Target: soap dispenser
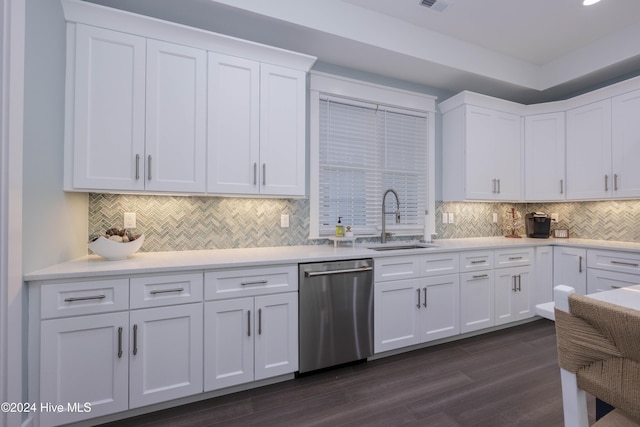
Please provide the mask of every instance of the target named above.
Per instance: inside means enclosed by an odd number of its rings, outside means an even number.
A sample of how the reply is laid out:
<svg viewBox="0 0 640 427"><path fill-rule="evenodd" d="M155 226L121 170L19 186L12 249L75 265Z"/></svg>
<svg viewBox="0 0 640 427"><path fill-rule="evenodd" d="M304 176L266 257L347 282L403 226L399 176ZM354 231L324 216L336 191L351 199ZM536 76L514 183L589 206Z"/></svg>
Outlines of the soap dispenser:
<svg viewBox="0 0 640 427"><path fill-rule="evenodd" d="M341 218L343 217L338 217L338 221L335 228L335 233L336 237L344 237L344 226L341 222Z"/></svg>

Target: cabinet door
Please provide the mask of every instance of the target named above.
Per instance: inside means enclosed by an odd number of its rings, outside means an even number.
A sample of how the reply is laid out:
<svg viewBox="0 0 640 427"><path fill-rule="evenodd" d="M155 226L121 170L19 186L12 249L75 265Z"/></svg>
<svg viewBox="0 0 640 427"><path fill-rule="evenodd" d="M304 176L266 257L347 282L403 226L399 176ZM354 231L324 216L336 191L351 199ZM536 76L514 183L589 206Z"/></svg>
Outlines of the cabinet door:
<svg viewBox="0 0 640 427"><path fill-rule="evenodd" d="M209 52L208 65L208 120L207 163L208 167L207 192L216 193L257 194L259 190L258 179L260 132L260 64L255 61Z"/></svg>
<svg viewBox="0 0 640 427"><path fill-rule="evenodd" d="M147 40L146 147L145 189L155 191L204 192L206 175L206 55L205 51L180 45L152 40Z"/></svg>
<svg viewBox="0 0 640 427"><path fill-rule="evenodd" d="M261 194L278 195L304 196L306 188L305 164L306 130L306 73L300 71L262 63L261 68L260 110L260 164L259 168L260 182L260 190Z"/></svg>
<svg viewBox="0 0 640 427"><path fill-rule="evenodd" d="M144 38L108 30L78 24L76 28L74 74L75 72L72 135L67 135L73 142L73 187L79 189L144 190L144 180L141 176L141 162L144 155L145 121L145 50L146 42Z"/></svg>
<svg viewBox="0 0 640 427"><path fill-rule="evenodd" d="M612 149L613 181L612 188L614 197L640 197L640 169L637 164L637 160L640 156L640 111L640 90L613 98L612 103Z"/></svg>
<svg viewBox="0 0 640 427"><path fill-rule="evenodd" d="M379 283L374 283L374 336L375 342L373 350L377 353L413 345L419 343L421 339L420 332L420 313L418 308L422 303L420 296L421 283L420 279L408 279L396 281Z"/></svg>
<svg viewBox="0 0 640 427"><path fill-rule="evenodd" d="M573 287L576 292L580 294L586 294L586 288L587 254L585 249L562 247L554 247L553 280L553 286L564 285Z"/></svg>
<svg viewBox="0 0 640 427"><path fill-rule="evenodd" d="M516 318L515 320L520 320L535 316L534 315L533 292L534 281L533 280L533 269L530 267L519 269L517 276L517 290L514 294L515 301L514 302L514 311Z"/></svg>
<svg viewBox="0 0 640 427"><path fill-rule="evenodd" d="M254 338L255 330L253 326L253 298L242 298L209 302L205 303L205 322L204 357L206 361L204 372L204 387L205 391L223 388L253 381L254 377Z"/></svg>
<svg viewBox="0 0 640 427"><path fill-rule="evenodd" d="M203 392L203 328L202 303L198 303L130 311L130 320L132 335L130 356L130 409Z"/></svg>
<svg viewBox="0 0 640 427"><path fill-rule="evenodd" d="M255 298L255 318L254 322L255 340L255 380L259 380L280 375L294 372L298 370L298 296L296 292L258 297Z"/></svg>
<svg viewBox="0 0 640 427"><path fill-rule="evenodd" d="M535 247L534 277L531 290L533 302L534 305L545 303L553 301L553 252L554 248L550 246Z"/></svg>
<svg viewBox="0 0 640 427"><path fill-rule="evenodd" d="M564 200L565 192L565 112L529 116L525 118L525 201L541 201Z"/></svg>
<svg viewBox="0 0 640 427"><path fill-rule="evenodd" d="M605 100L567 111L566 115L567 123L567 189L567 199L598 199L610 197L613 186L613 178L611 174L611 100Z"/></svg>
<svg viewBox="0 0 640 427"><path fill-rule="evenodd" d="M495 270L495 288L494 297L495 303L494 324L499 325L511 322L517 320L517 310L515 306L515 295L518 291L518 280L519 268L504 268Z"/></svg>
<svg viewBox="0 0 640 427"><path fill-rule="evenodd" d="M91 404L91 412L65 412L61 413L45 412L40 413L40 426L47 426L63 424L123 411L128 409L128 327L129 323L128 312L112 313L41 321L40 386L40 401L64 405L78 403L82 405L86 402Z"/></svg>
<svg viewBox="0 0 640 427"><path fill-rule="evenodd" d="M485 271L473 272L460 274L460 304L461 332L464 333L486 328L494 325L494 271Z"/></svg>
<svg viewBox="0 0 640 427"><path fill-rule="evenodd" d="M497 196L496 174L494 157L500 155L497 151L497 145L494 132L494 111L487 109L468 105L465 110L466 140L466 183L466 198L471 199L494 200Z"/></svg>
<svg viewBox="0 0 640 427"><path fill-rule="evenodd" d="M521 117L517 115L501 112L496 112L494 119L494 129L495 147L494 151L485 154L485 158L489 156L493 157L494 163L494 178L497 179L497 189L494 199L499 200L518 200L522 199L522 179L521 172L522 152Z"/></svg>
<svg viewBox="0 0 640 427"><path fill-rule="evenodd" d="M423 282L421 300L422 299L421 315L422 342L424 342L456 335L460 333L460 282L458 273L453 275L437 276L420 280Z"/></svg>

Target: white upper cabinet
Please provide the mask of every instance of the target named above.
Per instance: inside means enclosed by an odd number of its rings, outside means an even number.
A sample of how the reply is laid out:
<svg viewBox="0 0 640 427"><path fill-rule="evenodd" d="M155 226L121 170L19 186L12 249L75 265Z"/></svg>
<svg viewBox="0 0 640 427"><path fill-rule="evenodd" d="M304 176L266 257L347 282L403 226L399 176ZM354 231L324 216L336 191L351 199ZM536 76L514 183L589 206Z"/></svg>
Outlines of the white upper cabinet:
<svg viewBox="0 0 640 427"><path fill-rule="evenodd" d="M567 200L592 199L610 198L614 184L611 169L611 99L604 100L573 109L567 111L567 136L566 140L567 148L567 183Z"/></svg>
<svg viewBox="0 0 640 427"><path fill-rule="evenodd" d="M257 194L268 195L305 196L306 72L225 55L209 53L209 110L208 158L209 170L207 191L211 193Z"/></svg>
<svg viewBox="0 0 640 427"><path fill-rule="evenodd" d="M144 181L141 177L141 164L144 154L145 122L145 74L146 40L141 37L84 25L77 25L74 37L70 37L68 53L68 65L67 97L72 99L67 108L67 143L72 143L72 167L72 182L65 182L67 189L144 190Z"/></svg>
<svg viewBox="0 0 640 427"><path fill-rule="evenodd" d="M640 157L640 89L626 94L612 98L612 174L613 178L612 191L613 197L640 197L640 169L637 161Z"/></svg>
<svg viewBox="0 0 640 427"><path fill-rule="evenodd" d="M546 114L538 114L525 117L525 201L553 201L565 199L565 112L554 112Z"/></svg>
<svg viewBox="0 0 640 427"><path fill-rule="evenodd" d="M68 191L99 191L287 196L305 197L306 188L306 74L315 61L314 57L271 47L85 2L61 0L68 25L64 188Z"/></svg>
<svg viewBox="0 0 640 427"><path fill-rule="evenodd" d="M147 40L146 116L145 189L155 191L189 192L200 193L205 191L206 163L206 51L175 44L153 40Z"/></svg>
<svg viewBox="0 0 640 427"><path fill-rule="evenodd" d="M443 200L448 201L477 200L498 201L502 200L517 201L522 200L522 169L521 165L522 149L521 120L520 115L489 108L472 105L463 105L443 112Z"/></svg>

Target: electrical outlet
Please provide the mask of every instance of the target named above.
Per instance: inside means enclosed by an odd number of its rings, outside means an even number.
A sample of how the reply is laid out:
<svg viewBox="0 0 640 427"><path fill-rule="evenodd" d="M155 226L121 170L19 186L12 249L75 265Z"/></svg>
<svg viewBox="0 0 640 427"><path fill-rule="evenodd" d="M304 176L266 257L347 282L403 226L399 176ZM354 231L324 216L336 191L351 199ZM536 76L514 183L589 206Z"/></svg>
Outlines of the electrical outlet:
<svg viewBox="0 0 640 427"><path fill-rule="evenodd" d="M124 227L125 229L136 228L136 213L134 212L127 212L129 213L124 213Z"/></svg>
<svg viewBox="0 0 640 427"><path fill-rule="evenodd" d="M559 214L557 213L551 213L551 215L550 216L552 221L557 222L559 221Z"/></svg>
<svg viewBox="0 0 640 427"><path fill-rule="evenodd" d="M493 223L497 223L498 221L498 214L494 212L492 215L492 221Z"/></svg>
<svg viewBox="0 0 640 427"><path fill-rule="evenodd" d="M442 213L442 224L447 224L448 222L448 213Z"/></svg>
<svg viewBox="0 0 640 427"><path fill-rule="evenodd" d="M453 224L455 223L454 218L454 212L453 214L452 212L448 214L448 222L449 224Z"/></svg>
<svg viewBox="0 0 640 427"><path fill-rule="evenodd" d="M280 224L281 228L288 228L289 226L289 215L287 214L281 214Z"/></svg>

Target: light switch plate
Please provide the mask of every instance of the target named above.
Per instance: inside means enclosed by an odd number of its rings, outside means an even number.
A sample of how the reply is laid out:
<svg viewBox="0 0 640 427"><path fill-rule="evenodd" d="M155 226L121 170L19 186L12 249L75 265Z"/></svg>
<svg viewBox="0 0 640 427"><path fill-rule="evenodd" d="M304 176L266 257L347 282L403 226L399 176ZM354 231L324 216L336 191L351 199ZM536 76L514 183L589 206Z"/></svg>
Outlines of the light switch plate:
<svg viewBox="0 0 640 427"><path fill-rule="evenodd" d="M448 214L448 220L449 224L453 224L455 223L454 218L454 212L453 214L452 212Z"/></svg>

